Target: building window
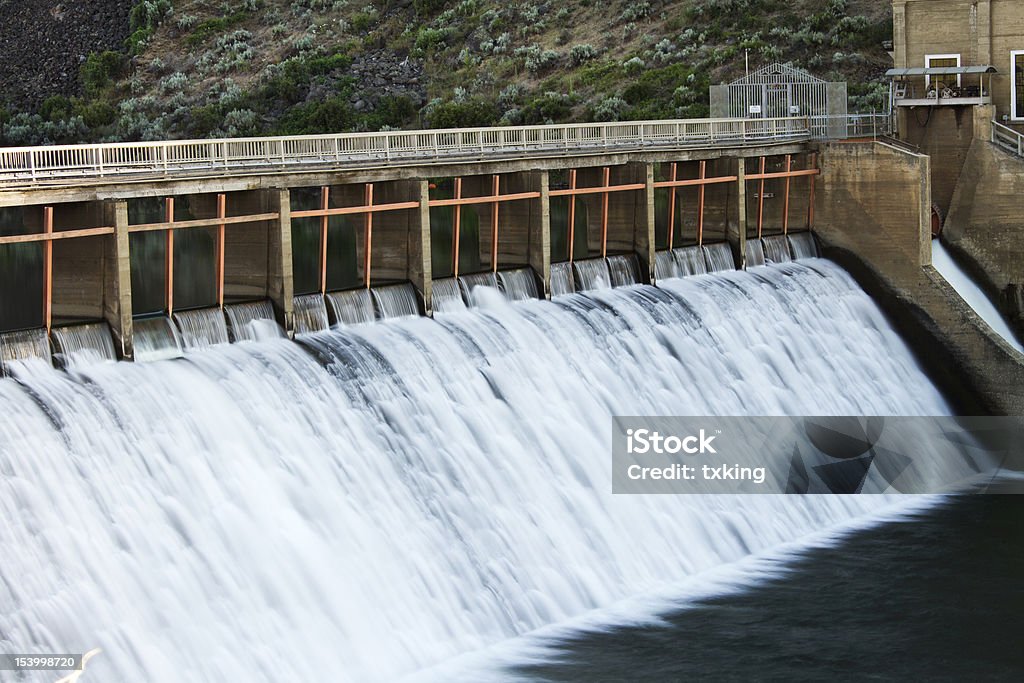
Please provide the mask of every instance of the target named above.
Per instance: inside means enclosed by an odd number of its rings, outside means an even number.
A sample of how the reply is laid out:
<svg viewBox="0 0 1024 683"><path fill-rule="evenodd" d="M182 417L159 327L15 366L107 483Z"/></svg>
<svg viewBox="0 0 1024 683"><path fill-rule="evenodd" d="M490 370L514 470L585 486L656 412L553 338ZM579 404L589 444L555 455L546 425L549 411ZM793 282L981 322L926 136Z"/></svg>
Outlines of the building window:
<svg viewBox="0 0 1024 683"><path fill-rule="evenodd" d="M1011 117L1013 120L1024 121L1024 50L1019 50L1011 52Z"/></svg>
<svg viewBox="0 0 1024 683"><path fill-rule="evenodd" d="M961 67L961 56L958 54L941 54L939 55L926 55L925 60L925 68L952 67ZM941 94L942 89L954 86L953 78L950 76L936 76L936 90ZM926 89L931 89L931 76L926 76ZM961 82L961 75L956 75L955 86L960 88Z"/></svg>

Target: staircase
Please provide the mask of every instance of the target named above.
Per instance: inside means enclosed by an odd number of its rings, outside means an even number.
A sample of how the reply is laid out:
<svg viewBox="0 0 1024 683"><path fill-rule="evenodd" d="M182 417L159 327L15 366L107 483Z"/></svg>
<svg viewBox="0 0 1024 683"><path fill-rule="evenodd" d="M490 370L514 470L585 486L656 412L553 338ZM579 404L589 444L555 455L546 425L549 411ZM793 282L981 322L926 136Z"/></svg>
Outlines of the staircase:
<svg viewBox="0 0 1024 683"><path fill-rule="evenodd" d="M1024 158L1024 135L1000 123L992 121L992 135L991 140L993 143L1006 151Z"/></svg>

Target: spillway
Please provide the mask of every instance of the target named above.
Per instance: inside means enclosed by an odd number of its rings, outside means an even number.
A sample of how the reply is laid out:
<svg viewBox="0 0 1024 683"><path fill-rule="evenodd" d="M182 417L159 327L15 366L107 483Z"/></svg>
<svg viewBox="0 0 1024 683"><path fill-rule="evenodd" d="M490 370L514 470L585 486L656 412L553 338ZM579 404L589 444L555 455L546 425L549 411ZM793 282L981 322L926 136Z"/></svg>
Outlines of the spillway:
<svg viewBox="0 0 1024 683"><path fill-rule="evenodd" d="M948 407L876 307L843 270L826 261L814 259L765 268L664 281L662 289L640 286L561 296L556 302L487 300L485 306L432 320L412 317L282 339L215 347L177 360L149 363L104 363L58 371L37 360L13 364L13 376L0 382L0 650L83 651L101 647L82 681L245 681L249 682L394 680L722 566L876 512L887 502L878 496L611 496L609 434L611 415L948 414Z"/></svg>

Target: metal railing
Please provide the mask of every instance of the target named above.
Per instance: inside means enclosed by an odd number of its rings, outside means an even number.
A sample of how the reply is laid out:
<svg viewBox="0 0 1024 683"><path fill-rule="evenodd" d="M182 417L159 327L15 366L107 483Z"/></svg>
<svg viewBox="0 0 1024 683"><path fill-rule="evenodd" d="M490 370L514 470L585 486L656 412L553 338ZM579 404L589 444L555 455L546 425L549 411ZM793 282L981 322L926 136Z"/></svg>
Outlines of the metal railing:
<svg viewBox="0 0 1024 683"><path fill-rule="evenodd" d="M0 148L0 187L61 181L76 181L143 177L194 176L268 172L315 170L319 167L335 168L404 165L416 162L497 159L512 157L557 156L663 148L740 145L792 140L805 140L812 137L810 119L803 117L759 119L717 119L600 123L539 126L337 134L301 136L123 143L84 145Z"/></svg>
<svg viewBox="0 0 1024 683"><path fill-rule="evenodd" d="M992 121L992 128L991 141L995 144L1004 149L1019 156L1024 157L1024 135L1009 127L994 121Z"/></svg>

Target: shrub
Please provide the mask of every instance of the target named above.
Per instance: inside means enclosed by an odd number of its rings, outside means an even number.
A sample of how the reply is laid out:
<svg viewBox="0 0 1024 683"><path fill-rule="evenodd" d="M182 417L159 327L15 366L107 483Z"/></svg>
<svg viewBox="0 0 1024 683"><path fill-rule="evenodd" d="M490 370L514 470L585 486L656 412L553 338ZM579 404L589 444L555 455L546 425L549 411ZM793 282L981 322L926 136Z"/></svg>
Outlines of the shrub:
<svg viewBox="0 0 1024 683"><path fill-rule="evenodd" d="M450 128L479 127L493 125L499 118L499 113L493 101L478 97L474 97L460 102L443 102L430 107L428 113L428 125L433 128Z"/></svg>
<svg viewBox="0 0 1024 683"><path fill-rule="evenodd" d="M575 66L579 66L593 59L597 56L598 52L596 48L589 44L579 44L572 47L569 54L571 63Z"/></svg>
<svg viewBox="0 0 1024 683"><path fill-rule="evenodd" d="M628 106L626 101L620 97L616 96L604 98L593 109L591 113L592 118L597 121L618 121Z"/></svg>
<svg viewBox="0 0 1024 683"><path fill-rule="evenodd" d="M91 95L96 95L110 84L112 80L123 75L125 71L126 61L123 54L111 51L90 54L80 69L80 78L86 92Z"/></svg>

